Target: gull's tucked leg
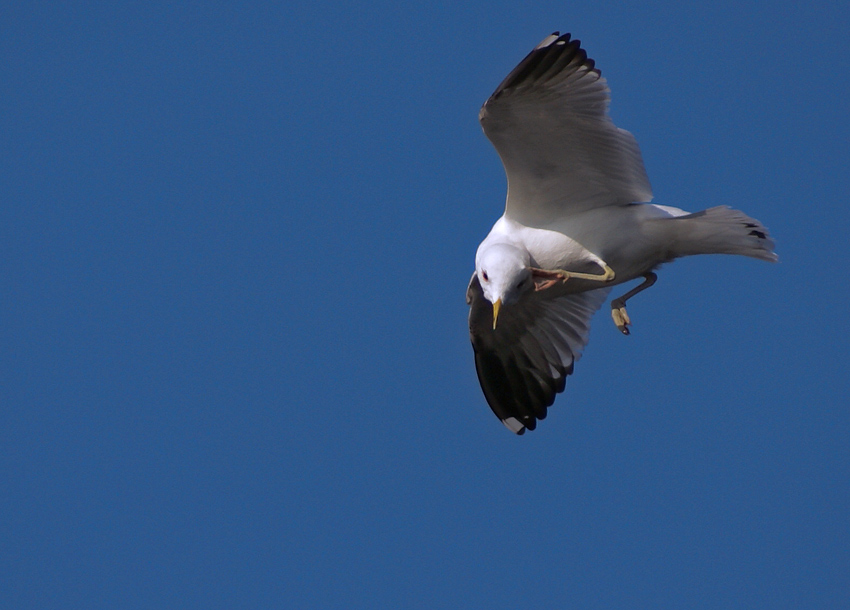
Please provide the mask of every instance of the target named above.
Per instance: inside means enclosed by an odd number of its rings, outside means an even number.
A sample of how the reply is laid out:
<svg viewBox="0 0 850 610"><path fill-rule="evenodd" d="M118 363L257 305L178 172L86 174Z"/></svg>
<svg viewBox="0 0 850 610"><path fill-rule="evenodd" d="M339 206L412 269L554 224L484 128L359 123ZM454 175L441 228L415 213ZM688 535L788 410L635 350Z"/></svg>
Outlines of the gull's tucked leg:
<svg viewBox="0 0 850 610"><path fill-rule="evenodd" d="M643 276L645 281L621 297L611 301L612 317L616 326L622 333L626 335L630 334L628 325L632 323L626 311L625 305L626 301L642 291L652 286L657 281L657 274L650 272Z"/></svg>
<svg viewBox="0 0 850 610"><path fill-rule="evenodd" d="M604 272L601 274L592 274L568 271L559 269L551 270L546 270L530 267L535 283L535 289L539 291L548 288L556 283L560 280L565 282L571 278L581 279L604 282L608 282L614 279L616 273L603 261L598 263Z"/></svg>

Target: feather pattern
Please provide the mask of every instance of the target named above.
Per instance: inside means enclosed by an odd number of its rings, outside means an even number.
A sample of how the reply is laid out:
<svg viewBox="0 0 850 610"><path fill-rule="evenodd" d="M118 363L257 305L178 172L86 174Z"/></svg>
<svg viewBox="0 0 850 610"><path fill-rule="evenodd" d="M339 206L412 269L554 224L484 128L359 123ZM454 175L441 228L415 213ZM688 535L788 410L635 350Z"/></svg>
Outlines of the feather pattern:
<svg viewBox="0 0 850 610"><path fill-rule="evenodd" d="M478 278L474 273L467 290L467 301L470 306L469 326L478 377L487 400L495 414L513 431L520 434L526 429L535 430L537 420L544 419L557 394L564 390L566 381L588 340L590 319L606 299L611 288L605 288L574 294L559 294L555 289L534 293L524 302L523 307L506 308L498 319L498 331L494 330L492 306L484 296Z"/></svg>
<svg viewBox="0 0 850 610"><path fill-rule="evenodd" d="M555 33L544 40L508 75L482 107L479 117L485 133L496 149L504 165L509 184L505 215L527 226L542 226L554 215L577 213L602 206L651 201L652 194L638 145L631 133L615 126L607 113L610 95L606 82L580 45L580 41Z"/></svg>

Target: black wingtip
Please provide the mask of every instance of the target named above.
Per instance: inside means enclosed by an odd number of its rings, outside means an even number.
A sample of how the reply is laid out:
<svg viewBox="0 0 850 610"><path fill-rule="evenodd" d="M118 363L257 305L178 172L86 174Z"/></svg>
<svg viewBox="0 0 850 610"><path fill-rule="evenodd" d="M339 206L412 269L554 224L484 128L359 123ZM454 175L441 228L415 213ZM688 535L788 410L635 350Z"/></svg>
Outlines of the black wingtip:
<svg viewBox="0 0 850 610"><path fill-rule="evenodd" d="M528 79L535 79L548 71L551 66L557 62L563 67L574 62L583 66L588 71L600 76L601 72L595 66L594 60L588 58L586 51L581 46L581 40L572 38L570 33L561 34L556 30L540 42L508 75L496 89L488 101L499 98L505 91L517 86Z"/></svg>

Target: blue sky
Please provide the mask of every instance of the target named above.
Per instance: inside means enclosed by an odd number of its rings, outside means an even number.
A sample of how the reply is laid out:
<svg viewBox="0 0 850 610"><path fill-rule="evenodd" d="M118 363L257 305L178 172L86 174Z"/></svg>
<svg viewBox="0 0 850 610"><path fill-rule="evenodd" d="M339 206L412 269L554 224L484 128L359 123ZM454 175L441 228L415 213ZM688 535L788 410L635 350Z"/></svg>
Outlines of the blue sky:
<svg viewBox="0 0 850 610"><path fill-rule="evenodd" d="M838 2L718 2L618 3L432 3L6 3L0 28L0 193L0 606L11 608L838 608L850 602L850 423L846 340L848 239L850 53L848 9ZM543 37L556 29L580 38L613 88L612 116L639 140L657 201L695 211L721 203L739 207L771 228L782 261L776 265L735 257L693 257L663 268L657 285L630 302L633 335L621 336L604 311L595 318L589 346L548 417L535 432L516 438L491 414L477 385L467 331L464 295L476 246L502 211L506 184L500 162L477 124L478 107L513 66Z"/></svg>

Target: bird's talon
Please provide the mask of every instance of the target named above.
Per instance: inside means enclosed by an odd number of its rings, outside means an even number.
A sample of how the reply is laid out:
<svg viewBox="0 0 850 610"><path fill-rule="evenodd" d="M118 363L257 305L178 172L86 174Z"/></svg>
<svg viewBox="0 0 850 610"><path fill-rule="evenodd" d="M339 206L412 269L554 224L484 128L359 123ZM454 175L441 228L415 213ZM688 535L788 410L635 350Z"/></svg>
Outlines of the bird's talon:
<svg viewBox="0 0 850 610"><path fill-rule="evenodd" d="M631 321L624 306L618 306L612 303L612 317L615 324L620 331L625 335L629 335L630 331L628 327L631 323Z"/></svg>

